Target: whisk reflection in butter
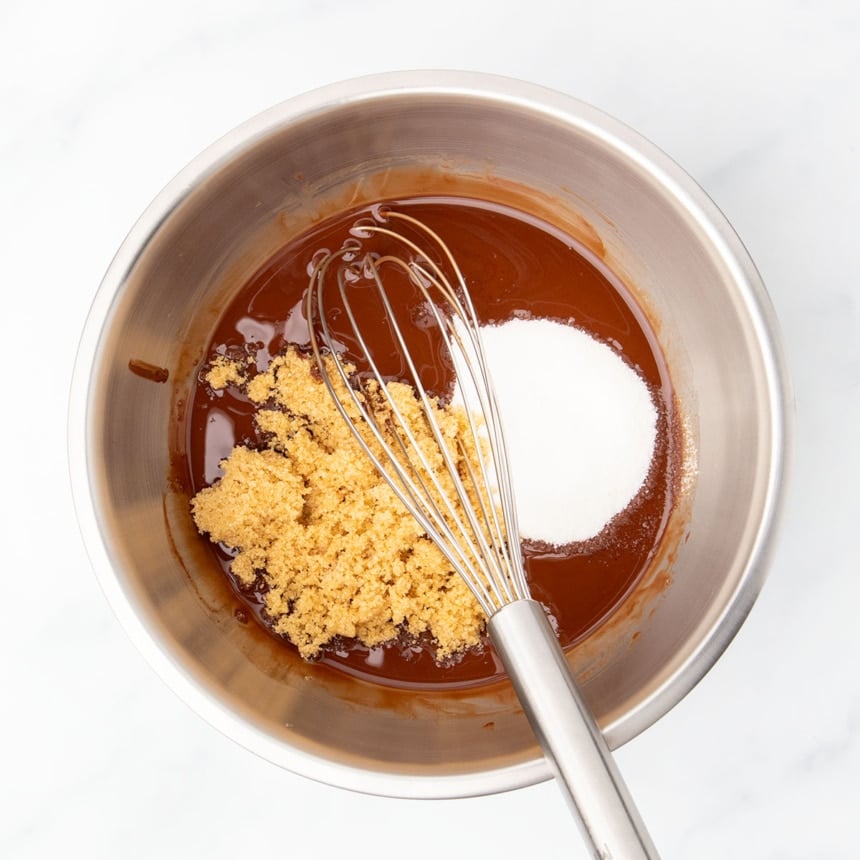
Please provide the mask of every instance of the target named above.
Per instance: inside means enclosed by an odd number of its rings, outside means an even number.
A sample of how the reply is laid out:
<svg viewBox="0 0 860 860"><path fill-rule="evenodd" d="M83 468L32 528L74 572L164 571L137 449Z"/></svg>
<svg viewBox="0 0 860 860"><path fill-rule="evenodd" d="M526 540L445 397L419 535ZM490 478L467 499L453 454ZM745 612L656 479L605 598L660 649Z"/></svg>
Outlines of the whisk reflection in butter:
<svg viewBox="0 0 860 860"><path fill-rule="evenodd" d="M540 604L531 599L522 561L514 495L500 415L480 334L479 322L462 273L446 244L430 227L401 211L376 208L372 217L360 220L341 249L317 255L304 305L311 347L320 375L364 453L468 586L488 617L487 630L541 745L597 858L654 858L658 856L613 761L607 745L579 691L560 646ZM386 379L356 311L368 297L355 288L371 285L402 364L435 444L429 449L418 442L408 420L389 393ZM417 328L437 331L454 366L464 403L463 434L447 438L436 418L438 398L426 389L410 346ZM404 274L422 299L418 314L390 292L391 273ZM344 359L341 339L345 330L368 367L358 374ZM364 240L383 239L401 252L377 254L364 248Z"/></svg>

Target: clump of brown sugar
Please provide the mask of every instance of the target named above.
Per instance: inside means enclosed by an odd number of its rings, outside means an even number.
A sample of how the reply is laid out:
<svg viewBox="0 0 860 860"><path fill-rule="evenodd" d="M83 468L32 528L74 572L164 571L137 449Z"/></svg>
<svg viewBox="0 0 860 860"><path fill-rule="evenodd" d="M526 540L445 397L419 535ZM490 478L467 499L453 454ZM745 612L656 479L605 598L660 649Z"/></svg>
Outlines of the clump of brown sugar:
<svg viewBox="0 0 860 860"><path fill-rule="evenodd" d="M220 355L213 359L204 377L212 389L219 390L225 388L230 384L241 385L245 380L245 368L243 362Z"/></svg>
<svg viewBox="0 0 860 860"><path fill-rule="evenodd" d="M371 647L391 641L403 631L416 636L427 632L436 641L439 662L480 643L486 619L466 585L377 472L358 445L308 358L291 348L272 361L267 371L246 381L242 368L222 368L209 383L242 384L250 400L261 405L255 419L267 442L260 451L237 446L222 464L223 477L192 499L192 513L200 531L237 552L230 568L241 584L250 587L261 576L267 586L262 596L274 630L290 639L305 659L316 657L325 646L342 637L357 639ZM388 389L419 440L426 440L430 451L434 445L411 386L389 382ZM447 438L457 436L467 416L459 409L437 407L439 421ZM439 460L438 476L451 481Z"/></svg>

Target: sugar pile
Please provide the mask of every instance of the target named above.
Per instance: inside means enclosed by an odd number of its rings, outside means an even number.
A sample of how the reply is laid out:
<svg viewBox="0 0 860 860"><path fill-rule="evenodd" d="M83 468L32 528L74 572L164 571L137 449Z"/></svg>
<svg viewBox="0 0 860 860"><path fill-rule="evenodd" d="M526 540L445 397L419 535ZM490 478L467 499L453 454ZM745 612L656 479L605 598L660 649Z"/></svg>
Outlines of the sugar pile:
<svg viewBox="0 0 860 860"><path fill-rule="evenodd" d="M481 335L502 418L511 469L521 537L558 545L592 538L633 499L647 477L655 446L657 413L648 387L639 374L608 346L575 327L543 319L515 319L501 325L481 327ZM467 383L458 381L453 401L469 402Z"/></svg>

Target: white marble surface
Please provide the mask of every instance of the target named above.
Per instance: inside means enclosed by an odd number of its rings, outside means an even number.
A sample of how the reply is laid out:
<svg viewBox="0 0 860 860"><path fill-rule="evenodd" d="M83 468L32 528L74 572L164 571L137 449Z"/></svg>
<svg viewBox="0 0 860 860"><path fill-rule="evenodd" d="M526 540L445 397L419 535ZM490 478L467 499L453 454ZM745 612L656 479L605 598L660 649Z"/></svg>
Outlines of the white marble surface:
<svg viewBox="0 0 860 860"><path fill-rule="evenodd" d="M5 0L0 7L0 228L5 359L2 488L3 591L0 732L0 857L389 857L587 855L552 783L498 797L446 802L409 802L354 795L309 782L255 758L207 726L169 691L132 647L101 596L78 536L66 476L65 409L75 344L99 279L129 226L163 184L209 142L258 110L315 85L361 73L409 67L459 67L514 75L567 91L634 125L684 165L715 199L744 238L770 289L784 332L797 400L797 451L787 522L766 588L743 630L715 669L673 712L617 755L664 858L857 858L860 854L860 673L857 667L860 384L860 150L860 13L856 0L805 2L527 2L286 2Z"/></svg>

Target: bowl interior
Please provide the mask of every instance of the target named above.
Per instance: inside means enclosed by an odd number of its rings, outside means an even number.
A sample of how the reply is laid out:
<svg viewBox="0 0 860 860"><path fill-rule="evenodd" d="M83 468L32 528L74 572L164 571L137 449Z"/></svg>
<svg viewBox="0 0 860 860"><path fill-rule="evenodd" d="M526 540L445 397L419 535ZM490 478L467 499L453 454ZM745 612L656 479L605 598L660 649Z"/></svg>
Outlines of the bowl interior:
<svg viewBox="0 0 860 860"><path fill-rule="evenodd" d="M618 616L568 658L612 747L627 741L674 705L715 661L745 616L760 586L782 477L784 387L764 291L741 245L712 204L675 165L629 130L571 99L511 82L479 78L468 86L438 77L413 79L344 85L276 107L215 145L166 188L135 227L105 278L79 355L77 380L81 433L76 491L85 535L104 587L162 673L201 713L244 745L293 770L346 787L396 795L447 796L503 790L547 777L548 771L510 687L505 683L467 691L411 692L366 685L292 659L264 634L235 620L230 590L210 574L188 514L188 500L170 483L170 435L180 433L183 404L205 343L227 298L274 250L315 220L348 204L400 195L466 193L515 205L557 222L602 256L638 297L654 324L673 376L686 438L684 489L663 554ZM130 360L168 370L164 385L129 371Z"/></svg>

